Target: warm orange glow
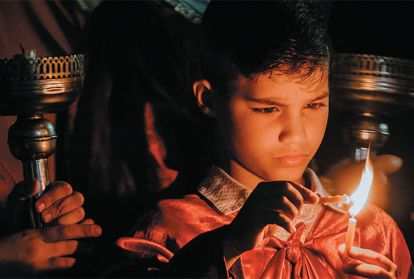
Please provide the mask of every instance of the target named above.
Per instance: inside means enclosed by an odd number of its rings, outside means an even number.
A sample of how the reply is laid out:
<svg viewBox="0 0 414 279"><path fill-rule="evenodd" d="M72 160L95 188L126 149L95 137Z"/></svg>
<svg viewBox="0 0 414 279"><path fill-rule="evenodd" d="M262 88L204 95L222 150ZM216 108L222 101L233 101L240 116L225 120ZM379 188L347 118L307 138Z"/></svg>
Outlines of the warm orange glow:
<svg viewBox="0 0 414 279"><path fill-rule="evenodd" d="M364 206L368 198L369 193L372 185L373 179L373 169L372 164L370 160L370 149L365 162L365 166L361 178L360 182L356 190L351 194L350 198L352 202L352 205L349 210L349 214L352 216L356 216Z"/></svg>

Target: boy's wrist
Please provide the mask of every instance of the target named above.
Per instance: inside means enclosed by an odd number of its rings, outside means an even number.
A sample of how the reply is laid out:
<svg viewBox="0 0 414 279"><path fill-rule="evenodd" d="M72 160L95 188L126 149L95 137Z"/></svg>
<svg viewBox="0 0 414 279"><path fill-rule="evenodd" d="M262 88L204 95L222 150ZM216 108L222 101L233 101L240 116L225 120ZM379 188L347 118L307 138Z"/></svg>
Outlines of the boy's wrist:
<svg viewBox="0 0 414 279"><path fill-rule="evenodd" d="M242 253L241 249L235 245L234 241L224 238L222 242L223 251L223 255L227 271L228 271L239 258Z"/></svg>
<svg viewBox="0 0 414 279"><path fill-rule="evenodd" d="M226 264L227 270L239 259L240 255L249 249L245 247L246 245L245 244L249 242L247 241L243 241L240 239L241 237L240 233L234 231L230 224L223 230L222 246L223 250L223 254Z"/></svg>

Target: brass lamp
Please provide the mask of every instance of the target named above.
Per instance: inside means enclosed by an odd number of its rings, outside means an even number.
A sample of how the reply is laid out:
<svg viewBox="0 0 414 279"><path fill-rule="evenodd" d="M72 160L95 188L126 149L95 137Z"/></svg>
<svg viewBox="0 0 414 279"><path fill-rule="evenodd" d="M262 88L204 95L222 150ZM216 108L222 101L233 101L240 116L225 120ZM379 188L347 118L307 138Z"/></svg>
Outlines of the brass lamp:
<svg viewBox="0 0 414 279"><path fill-rule="evenodd" d="M369 143L374 153L385 144L390 134L388 119L400 111L414 108L414 61L382 56L347 53L338 53L334 55L331 73L331 86L333 105L340 112L346 114L347 122L344 127L345 140L351 147L351 157L355 160L365 160Z"/></svg>
<svg viewBox="0 0 414 279"><path fill-rule="evenodd" d="M66 108L73 102L80 91L82 85L84 56L80 55L73 55L54 57L37 57L34 50L27 54L17 55L10 59L0 59L0 115L17 115L17 120L9 129L8 142L11 153L22 162L25 185L33 185L36 179L38 188L25 197L33 203L43 192L49 183L48 168L48 158L55 152L57 136L53 124L43 117L43 113L50 112L54 113ZM30 215L32 227L41 227L42 223L31 207Z"/></svg>

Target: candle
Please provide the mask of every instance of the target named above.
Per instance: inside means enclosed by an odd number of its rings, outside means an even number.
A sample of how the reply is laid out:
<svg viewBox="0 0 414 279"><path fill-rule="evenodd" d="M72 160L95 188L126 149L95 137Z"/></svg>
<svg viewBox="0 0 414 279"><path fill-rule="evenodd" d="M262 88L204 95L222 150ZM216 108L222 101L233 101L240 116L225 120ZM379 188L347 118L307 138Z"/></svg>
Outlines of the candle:
<svg viewBox="0 0 414 279"><path fill-rule="evenodd" d="M369 192L372 184L373 178L373 170L372 165L370 161L370 154L368 150L368 154L365 162L365 166L363 171L359 185L349 198L350 198L351 207L349 209L349 213L350 217L348 222L348 226L345 241L346 249L345 249L348 254L353 246L357 222L356 216L364 206L368 198Z"/></svg>
<svg viewBox="0 0 414 279"><path fill-rule="evenodd" d="M352 217L349 218L347 233L346 234L346 246L345 251L349 254L353 244L355 235L355 230L357 225L357 221L356 218Z"/></svg>

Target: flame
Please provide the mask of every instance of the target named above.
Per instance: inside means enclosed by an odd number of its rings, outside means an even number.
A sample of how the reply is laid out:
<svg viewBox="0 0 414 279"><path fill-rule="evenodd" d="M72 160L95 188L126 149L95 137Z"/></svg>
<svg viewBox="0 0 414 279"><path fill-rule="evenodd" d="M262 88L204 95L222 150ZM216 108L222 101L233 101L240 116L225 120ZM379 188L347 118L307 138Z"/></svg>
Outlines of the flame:
<svg viewBox="0 0 414 279"><path fill-rule="evenodd" d="M354 217L358 214L365 204L368 198L369 193L372 185L373 179L373 169L372 164L370 160L370 150L368 150L368 154L365 162L365 166L362 174L360 182L356 190L351 194L350 198L352 202L352 205L349 210L349 214Z"/></svg>

